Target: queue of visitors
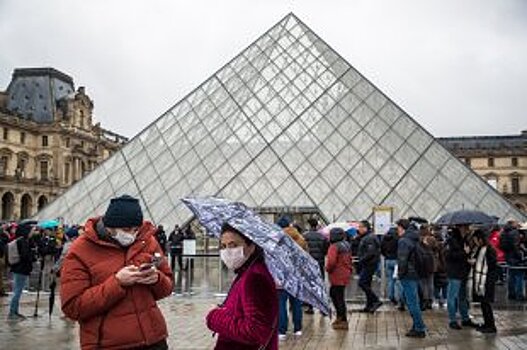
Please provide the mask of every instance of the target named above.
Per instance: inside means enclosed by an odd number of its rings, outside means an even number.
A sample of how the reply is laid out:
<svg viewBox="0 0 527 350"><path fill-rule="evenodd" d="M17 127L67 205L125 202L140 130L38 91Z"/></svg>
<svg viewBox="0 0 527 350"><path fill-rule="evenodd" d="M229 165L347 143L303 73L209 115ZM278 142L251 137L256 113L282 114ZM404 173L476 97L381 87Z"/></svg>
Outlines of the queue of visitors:
<svg viewBox="0 0 527 350"><path fill-rule="evenodd" d="M428 334L422 313L437 308L446 308L448 327L453 330L472 328L484 334L497 333L492 304L495 298L495 285L507 281L508 299L516 301L525 301L525 277L523 268L527 261L527 226L510 220L503 226L468 225L434 226L421 217L400 218L385 234L375 235L368 220L358 222L356 234L350 235L341 228L333 227L326 238L322 233L320 224L314 217L308 220L309 229L304 233L301 226L283 215L276 223L302 253L311 255L322 280L328 274L329 294L336 314L331 327L337 331L348 331L349 311L345 300L354 270L358 278L357 285L365 295L365 305L359 312L374 314L384 304L371 286L383 261L386 284L385 294L392 307L408 312L413 322L405 336L422 339ZM176 260L180 272L187 269L182 260L184 240L196 238L190 229L183 230L177 224L167 238L163 226L156 227L144 220L138 200L128 196L113 198L104 216L91 219L83 226L66 226L59 221L53 226L30 222L4 224L0 230L0 297L8 297L8 289L3 282L9 273L12 288L8 319L13 322L26 319L19 311L20 299L35 265L39 267L38 290L50 291L60 276L62 310L66 316L79 322L82 348L103 348L108 346L139 347L146 349L166 349L168 332L163 316L155 303L172 293ZM265 266L263 252L240 229L227 225L222 228L220 252L221 259L237 276L225 303L210 312L207 318L207 326L220 335L217 345L218 349L250 343L265 349L277 349L277 341L287 339L290 311L292 315L292 335L302 337L304 306L306 314L314 314L314 308L288 291L270 275ZM470 314L470 302L480 304L483 318L478 324ZM232 316L240 317L247 330L234 327ZM260 285L254 278L266 279L265 291L258 289ZM126 337L116 331L124 325L128 328ZM263 322L247 317L251 313L262 318ZM271 300L276 300L276 307L267 308ZM149 332L137 333L134 329L149 329ZM256 334L246 331L253 328L261 330Z"/></svg>

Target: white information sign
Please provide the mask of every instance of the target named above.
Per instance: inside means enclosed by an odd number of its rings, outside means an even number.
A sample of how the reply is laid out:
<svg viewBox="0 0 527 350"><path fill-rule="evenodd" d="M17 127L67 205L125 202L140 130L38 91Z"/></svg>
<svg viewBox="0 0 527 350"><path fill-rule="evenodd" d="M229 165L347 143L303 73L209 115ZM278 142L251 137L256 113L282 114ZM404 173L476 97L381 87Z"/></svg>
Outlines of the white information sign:
<svg viewBox="0 0 527 350"><path fill-rule="evenodd" d="M190 239L187 239L183 240L183 255L196 255L196 240Z"/></svg>
<svg viewBox="0 0 527 350"><path fill-rule="evenodd" d="M373 207L373 218L374 230L375 234L382 235L386 234L392 224L393 208L391 207Z"/></svg>

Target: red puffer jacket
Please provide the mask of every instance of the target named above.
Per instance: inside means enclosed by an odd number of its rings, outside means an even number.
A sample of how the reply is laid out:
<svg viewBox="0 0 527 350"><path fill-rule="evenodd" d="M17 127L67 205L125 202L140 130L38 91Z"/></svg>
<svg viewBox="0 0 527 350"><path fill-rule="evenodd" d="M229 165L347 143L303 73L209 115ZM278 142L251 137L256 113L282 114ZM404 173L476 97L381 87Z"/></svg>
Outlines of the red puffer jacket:
<svg viewBox="0 0 527 350"><path fill-rule="evenodd" d="M96 231L97 223L100 219L96 218L88 221L85 227L85 232L72 245L64 261L61 273L61 289L62 311L70 318L78 321L80 325L80 340L82 349L119 349L152 345L165 339L168 335L165 319L155 302L171 294L173 285L170 267L165 259L159 267L159 281L153 285L143 285L137 284L130 287L121 287L115 275L122 267L150 262L153 254L162 251L153 235L155 228L151 223L145 221L140 228L135 242L129 247L125 249L110 241L101 239Z"/></svg>
<svg viewBox="0 0 527 350"><path fill-rule="evenodd" d="M278 350L278 334L277 330L278 310L278 297L274 281L267 268L260 252L255 255L241 268L237 271L237 276L232 286L224 305L211 311L206 318L208 328L219 335L215 350L256 350L267 343L266 350Z"/></svg>
<svg viewBox="0 0 527 350"><path fill-rule="evenodd" d="M350 245L346 241L342 241L331 244L328 251L326 265L326 270L329 275L329 281L332 286L345 286L349 283L352 271L352 257Z"/></svg>
<svg viewBox="0 0 527 350"><path fill-rule="evenodd" d="M497 258L497 263L501 263L505 262L505 256L504 252L500 249L500 237L501 231L499 230L495 230L490 234L489 239L489 243L492 245L496 252Z"/></svg>

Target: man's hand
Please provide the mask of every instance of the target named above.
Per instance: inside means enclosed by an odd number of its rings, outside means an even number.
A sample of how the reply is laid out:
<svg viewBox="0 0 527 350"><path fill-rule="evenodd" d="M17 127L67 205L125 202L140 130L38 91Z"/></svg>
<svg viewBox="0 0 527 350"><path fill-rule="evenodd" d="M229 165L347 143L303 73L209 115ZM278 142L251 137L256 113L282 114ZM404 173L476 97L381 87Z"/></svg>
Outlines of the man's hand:
<svg viewBox="0 0 527 350"><path fill-rule="evenodd" d="M145 270L139 272L140 275L136 282L136 283L141 284L149 285L157 283L159 279L159 273L156 267L154 266L153 266Z"/></svg>
<svg viewBox="0 0 527 350"><path fill-rule="evenodd" d="M134 266L135 265L132 265L124 267L122 269L117 272L115 276L119 282L120 285L124 287L130 286L138 282L142 275L138 267Z"/></svg>

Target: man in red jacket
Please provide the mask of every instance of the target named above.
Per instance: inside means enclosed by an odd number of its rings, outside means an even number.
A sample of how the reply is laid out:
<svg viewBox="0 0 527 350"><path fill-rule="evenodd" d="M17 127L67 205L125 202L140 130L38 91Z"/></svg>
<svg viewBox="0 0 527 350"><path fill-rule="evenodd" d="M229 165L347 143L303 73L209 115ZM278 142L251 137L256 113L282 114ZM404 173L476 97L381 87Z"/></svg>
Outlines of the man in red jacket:
<svg viewBox="0 0 527 350"><path fill-rule="evenodd" d="M64 261L61 272L61 293L62 309L66 316L79 322L80 326L80 340L82 349L168 349L166 339L168 335L165 321L156 301L171 294L173 285L170 267L164 257L160 261L156 258L162 255L162 250L154 237L155 227L149 222L144 222L141 208L137 199L126 195L112 199L104 217L91 219L85 224L85 233L73 243Z"/></svg>

